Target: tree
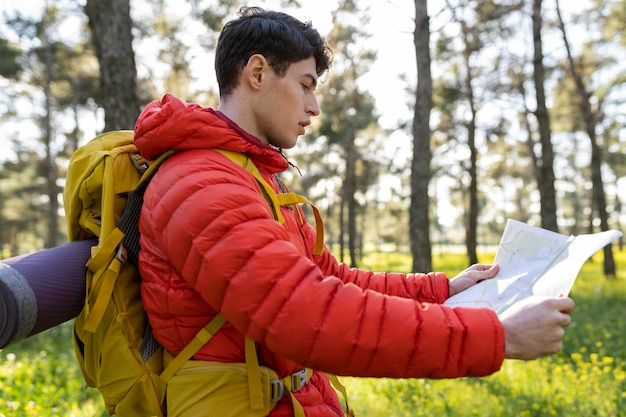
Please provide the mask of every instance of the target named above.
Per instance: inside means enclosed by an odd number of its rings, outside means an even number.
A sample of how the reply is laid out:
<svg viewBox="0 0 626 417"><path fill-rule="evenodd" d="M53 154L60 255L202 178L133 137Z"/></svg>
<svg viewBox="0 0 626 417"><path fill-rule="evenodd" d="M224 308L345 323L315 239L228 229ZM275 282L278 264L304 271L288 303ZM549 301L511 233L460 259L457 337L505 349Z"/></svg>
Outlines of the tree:
<svg viewBox="0 0 626 417"><path fill-rule="evenodd" d="M61 191L59 163L59 157L62 156L65 139L62 135L60 126L65 115L65 110L70 103L74 103L74 113L77 114L80 99L84 103L87 99L77 91L79 89L87 95L87 79L93 80L93 74L89 75L89 65L76 65L88 62L69 58L85 54L80 45L70 45L61 40L59 35L61 24L71 11L56 5L46 7L40 20L33 18L27 18L19 14L7 18L6 22L21 40L26 40L19 61L21 65L20 74L11 87L18 100L29 101L33 104L25 122L34 121L41 132L39 139L43 147L43 158L39 166L39 151L31 154L37 156L32 162L38 166L35 172L40 173L45 180L43 184L37 181L33 183L40 184L42 195L35 200L46 201L48 211L44 217L47 221L47 231L38 235L44 236L44 247L54 247L64 238L59 223L59 195ZM21 169L28 170L27 163L18 165ZM28 141L24 134L20 131L21 140ZM78 137L77 129L73 129L74 138ZM23 184L24 187L32 187L33 184ZM41 98L42 104L37 103Z"/></svg>
<svg viewBox="0 0 626 417"><path fill-rule="evenodd" d="M560 169L560 178L568 187L564 189L560 204L560 212L565 223L569 225L568 232L575 235L592 231L589 225L585 226L592 206L592 197L589 192L592 187L590 180L590 168L587 160L580 156L588 154L588 150L584 145L584 137L580 137L579 132L584 131L584 125L580 109L576 102L577 93L573 80L564 73L560 73L552 92L553 105L551 111L551 119L555 133L561 136L562 140L569 142L571 145L561 151L560 156L566 160L566 164Z"/></svg>
<svg viewBox="0 0 626 417"><path fill-rule="evenodd" d="M48 226L47 238L45 248L57 247L58 214L57 214L59 205L58 198L59 191L57 184L58 171L52 146L52 128L51 124L52 110L51 83L52 85L52 62L53 56L52 47L48 33L49 26L48 17L54 15L47 10L42 21L40 30L43 43L44 80L43 80L45 103L45 114L43 120L44 141L46 153L45 161L46 181L46 192L49 201Z"/></svg>
<svg viewBox="0 0 626 417"><path fill-rule="evenodd" d="M446 61L448 70L445 75L448 81L444 87L442 101L447 103L443 109L448 114L440 120L449 122L456 119L449 128L449 140L458 141L464 137L468 152L463 152L463 159L460 163L466 175L459 178L461 182L466 181L459 189L464 196L463 205L465 209L464 223L465 229L465 242L469 264L474 264L478 262L477 252L479 215L485 198L480 195L479 178L479 165L480 151L479 132L483 132L486 139L490 132L499 131L502 118L494 117L494 113L490 114L480 127L479 114L484 107L490 104L492 91L502 90L500 77L493 77L499 74L502 53L497 46L497 42L508 38L511 31L505 25L507 15L521 7L517 2L470 1L465 0L454 3L447 0L446 5L454 23L450 31L457 31L449 35L441 34L437 44L437 55ZM501 134L491 136L501 138ZM462 130L455 126L462 126Z"/></svg>
<svg viewBox="0 0 626 417"><path fill-rule="evenodd" d="M602 175L603 152L598 140L596 132L596 126L602 111L602 103L600 100L596 111L592 110L591 95L587 90L580 67L576 63L572 54L569 40L562 17L558 0L556 0L556 9L558 17L559 28L561 32L567 55L567 68L571 77L574 81L578 95L578 103L583 119L585 131L589 138L591 147L591 158L590 162L593 198L593 204L600 221L600 227L603 232L609 230L607 206ZM615 277L616 269L612 251L612 245L608 245L603 248L604 254L604 272L607 277Z"/></svg>
<svg viewBox="0 0 626 417"><path fill-rule="evenodd" d="M7 250L9 256L15 256L41 248L42 244L41 237L47 238L47 233L49 229L48 214L49 210L48 205L41 197L45 190L45 161L40 158L34 150L24 147L15 139L15 159L4 161L0 166L0 181L2 193L0 197L0 209L2 214L0 218L0 254Z"/></svg>
<svg viewBox="0 0 626 417"><path fill-rule="evenodd" d="M102 103L105 113L105 131L121 129L133 129L140 110L137 88L137 73L135 63L135 57L132 44L132 25L129 0L87 0L85 10L88 17L93 41L100 67L102 94Z"/></svg>
<svg viewBox="0 0 626 417"><path fill-rule="evenodd" d="M465 242L470 265L478 262L477 253L477 229L479 209L478 204L478 184L477 169L478 151L476 146L477 104L474 89L474 70L471 60L481 47L479 37L464 18L457 16L455 9L447 2L449 8L452 12L454 19L459 25L461 29L463 66L462 87L467 105L469 115L464 124L467 132L467 142L470 157L466 168L471 180L466 194L468 202L465 218L466 236Z"/></svg>
<svg viewBox="0 0 626 417"><path fill-rule="evenodd" d="M526 222L530 219L530 214L527 208L529 200L528 193L522 198L522 191L525 184L529 184L533 182L538 186L541 178L540 164L538 156L535 151L536 143L534 139L535 133L531 119L533 112L528 108L527 101L527 94L525 85L526 77L524 71L517 71L513 69L509 71L513 89L518 91L521 99L520 123L526 136L525 143L527 147L517 146L505 154L514 156L513 158L505 158L510 160L517 161L516 167L511 173L508 169L507 175L513 174L516 178L521 179L522 187L517 187L516 192L517 219ZM522 166L522 162L530 157L530 165L532 169L529 171L526 166ZM519 64L515 63L513 67L517 68ZM521 158L514 158L519 155Z"/></svg>
<svg viewBox="0 0 626 417"><path fill-rule="evenodd" d="M17 46L12 44L6 39L0 37L0 77L8 79L16 79L21 70L18 59L21 54L21 50ZM5 212L7 203L11 198L11 192L3 186L0 189L0 254L3 253L3 246L4 242L10 242L10 256L17 256L17 250L15 246L16 239L11 238L10 233L10 229L12 229L11 222L7 217ZM5 186L9 177L6 172L8 163L1 163L0 178ZM3 112L0 117L0 121L5 120L10 111Z"/></svg>
<svg viewBox="0 0 626 417"><path fill-rule="evenodd" d="M330 145L338 145L341 150L345 165L342 182L339 216L339 230L340 258L343 257L344 234L348 236L347 240L351 266L356 267L358 258L359 234L357 230L357 218L362 215L356 196L365 187L372 183L371 178L365 179L368 173L366 169L366 160L360 150L360 142L369 142L373 136L370 128L377 123L372 96L359 88L357 81L375 57L375 53L365 47L362 40L368 36L361 28L366 26L368 18L365 13L357 8L353 0L342 0L333 18L333 28L327 40L334 52L333 72L328 82L327 92L332 94L332 98L326 97L321 100L322 113L325 115L320 124L319 133L327 138Z"/></svg>
<svg viewBox="0 0 626 417"><path fill-rule="evenodd" d="M558 232L555 181L555 176L553 167L554 161L554 153L551 140L550 118L546 105L546 98L544 85L545 81L545 71L543 61L543 46L541 33L542 29L542 0L533 0L533 11L532 15L534 55L533 63L534 70L533 74L536 93L536 101L537 105L535 113L539 128L539 134L541 146L541 163L538 163L538 158L534 157L540 199L541 223L543 228ZM534 148L531 149L534 155Z"/></svg>
<svg viewBox="0 0 626 417"><path fill-rule="evenodd" d="M416 272L432 270L432 253L430 237L429 190L431 175L431 161L432 157L430 145L431 132L430 127L430 115L432 108L432 88L430 46L430 30L427 6L427 0L415 0L415 22L414 41L417 69L417 85L415 96L413 127L413 155L411 165L411 192L409 212L409 236L413 261L412 270Z"/></svg>
<svg viewBox="0 0 626 417"><path fill-rule="evenodd" d="M20 72L21 68L17 61L22 51L17 46L12 44L6 38L0 38L0 76L9 79L15 79Z"/></svg>

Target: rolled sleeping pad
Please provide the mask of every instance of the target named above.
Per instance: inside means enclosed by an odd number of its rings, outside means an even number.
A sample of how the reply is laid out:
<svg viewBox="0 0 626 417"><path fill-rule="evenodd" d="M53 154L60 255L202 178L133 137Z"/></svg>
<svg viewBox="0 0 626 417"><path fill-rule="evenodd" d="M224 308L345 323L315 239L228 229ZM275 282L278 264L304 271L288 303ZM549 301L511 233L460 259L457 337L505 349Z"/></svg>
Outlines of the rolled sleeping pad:
<svg viewBox="0 0 626 417"><path fill-rule="evenodd" d="M72 242L53 248L43 250L26 255L0 260L0 349L65 322L77 316L84 305L86 265L91 253L91 247L97 245L97 239L90 239Z"/></svg>

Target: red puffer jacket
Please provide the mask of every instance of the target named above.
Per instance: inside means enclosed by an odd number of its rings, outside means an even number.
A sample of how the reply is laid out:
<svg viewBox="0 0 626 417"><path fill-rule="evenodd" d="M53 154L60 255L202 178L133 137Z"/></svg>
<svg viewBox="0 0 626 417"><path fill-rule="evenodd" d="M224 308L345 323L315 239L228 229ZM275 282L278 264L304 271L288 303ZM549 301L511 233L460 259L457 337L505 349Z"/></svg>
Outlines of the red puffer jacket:
<svg viewBox="0 0 626 417"><path fill-rule="evenodd" d="M485 309L452 309L440 305L448 296L448 279L443 273L416 274L376 273L350 268L337 262L327 249L319 256L312 255L316 231L307 223L301 223L302 211L283 208L285 225L275 221L255 179L245 170L210 148L230 149L248 155L268 182L279 192L273 174L284 171L289 164L278 151L244 132L218 112L185 102L167 94L162 100L150 103L143 111L136 126L135 144L146 157L151 158L171 148L182 150L164 163L148 187L140 222L142 288L145 306L156 337L172 354L177 354L219 310L228 322L194 357L199 360L244 362L244 335L259 343L259 361L283 376L295 372L304 366L340 375L386 377L420 377L439 378L488 375L500 369L504 353L503 329L495 314ZM337 416L340 402L323 373L317 372L306 386L295 394L309 416ZM291 402L287 395L272 412L271 416L292 416Z"/></svg>

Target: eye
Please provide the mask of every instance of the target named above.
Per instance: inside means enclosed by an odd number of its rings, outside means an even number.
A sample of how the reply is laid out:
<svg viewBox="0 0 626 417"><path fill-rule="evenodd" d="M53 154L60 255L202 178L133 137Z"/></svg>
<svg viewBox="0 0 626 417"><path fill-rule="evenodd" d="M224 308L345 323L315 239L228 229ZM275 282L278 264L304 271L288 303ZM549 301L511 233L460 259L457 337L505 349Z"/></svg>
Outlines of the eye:
<svg viewBox="0 0 626 417"><path fill-rule="evenodd" d="M311 89L310 85L309 85L305 83L300 84L302 85L302 87L305 91L309 91Z"/></svg>

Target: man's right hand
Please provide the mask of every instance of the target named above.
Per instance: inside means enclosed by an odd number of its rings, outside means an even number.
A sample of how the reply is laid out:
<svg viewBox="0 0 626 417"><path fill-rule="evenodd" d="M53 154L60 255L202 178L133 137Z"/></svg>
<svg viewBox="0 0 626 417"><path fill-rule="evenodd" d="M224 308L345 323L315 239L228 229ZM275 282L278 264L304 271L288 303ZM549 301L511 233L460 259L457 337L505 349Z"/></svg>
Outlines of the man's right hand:
<svg viewBox="0 0 626 417"><path fill-rule="evenodd" d="M505 358L513 359L531 360L558 352L563 347L564 327L568 326L571 322L570 314L574 307L574 301L568 297L554 298L536 297L510 312L505 313L501 318L505 336Z"/></svg>

